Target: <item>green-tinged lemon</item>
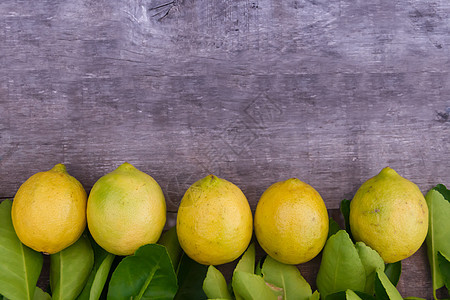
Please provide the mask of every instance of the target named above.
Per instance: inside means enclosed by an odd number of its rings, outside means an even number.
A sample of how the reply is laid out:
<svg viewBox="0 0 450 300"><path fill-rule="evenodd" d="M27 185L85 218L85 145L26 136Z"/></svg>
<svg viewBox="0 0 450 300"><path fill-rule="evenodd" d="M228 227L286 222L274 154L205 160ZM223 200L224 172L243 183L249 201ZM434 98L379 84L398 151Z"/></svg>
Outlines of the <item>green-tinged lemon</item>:
<svg viewBox="0 0 450 300"><path fill-rule="evenodd" d="M428 228L428 208L423 195L417 186L412 182L398 175L393 169L386 167L379 174L363 183L358 190L350 204L350 225L353 236L357 241L362 241L373 249L377 251L386 263L393 263L411 256L419 249L426 237Z"/></svg>
<svg viewBox="0 0 450 300"><path fill-rule="evenodd" d="M149 175L140 171L128 163L124 163L115 170L100 178L94 185L89 195L87 207L87 220L89 230L95 241L107 251L116 255L131 255L142 245L156 242L161 234L166 221L166 207L164 195L158 183Z"/></svg>

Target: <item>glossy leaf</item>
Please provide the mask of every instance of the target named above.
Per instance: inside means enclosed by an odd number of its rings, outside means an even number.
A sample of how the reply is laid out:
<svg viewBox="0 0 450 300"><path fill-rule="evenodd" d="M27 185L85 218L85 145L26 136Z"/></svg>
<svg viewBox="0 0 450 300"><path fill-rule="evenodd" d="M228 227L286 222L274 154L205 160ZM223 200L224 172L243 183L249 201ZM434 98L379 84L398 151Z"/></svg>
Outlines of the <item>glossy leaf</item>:
<svg viewBox="0 0 450 300"><path fill-rule="evenodd" d="M331 236L338 232L338 231L342 229L340 227L332 217L330 217L329 220L329 230L327 239Z"/></svg>
<svg viewBox="0 0 450 300"><path fill-rule="evenodd" d="M326 297L330 294L349 289L356 291L364 291L366 279L365 270L358 253L347 232L341 229L339 232L329 238L323 250L322 259L316 281L318 289L322 297Z"/></svg>
<svg viewBox="0 0 450 300"><path fill-rule="evenodd" d="M362 242L357 242L354 247L357 249L359 257L360 258L365 270L366 279L365 284L364 292L368 294L374 294L374 283L376 271L379 270L384 271L385 267L384 262L380 255L374 250Z"/></svg>
<svg viewBox="0 0 450 300"><path fill-rule="evenodd" d="M101 295L103 290L113 262L114 261L115 255L109 253L98 245L93 239L92 237L89 237L94 254L94 265L91 271L87 281L81 293L77 298L79 300L95 300L99 299Z"/></svg>
<svg viewBox="0 0 450 300"><path fill-rule="evenodd" d="M403 300L403 298L384 272L380 270L378 270L377 272L376 270L375 283L375 291L376 299L379 300Z"/></svg>
<svg viewBox="0 0 450 300"><path fill-rule="evenodd" d="M302 276L299 270L296 266L284 264L277 261L268 255L262 267L263 278L265 281L278 287L282 289L283 300L292 300L294 299L307 300L311 297L312 293L311 287L307 282Z"/></svg>
<svg viewBox="0 0 450 300"><path fill-rule="evenodd" d="M42 254L35 251L22 244L16 234L12 223L11 216L12 200L4 200L0 205L0 293L6 298L13 300L17 299L21 300L28 299L33 299L36 285L38 279L42 268L43 262Z"/></svg>
<svg viewBox="0 0 450 300"><path fill-rule="evenodd" d="M445 285L448 290L450 290L450 262L449 258L445 257L441 252L438 252L438 258L439 268Z"/></svg>
<svg viewBox="0 0 450 300"><path fill-rule="evenodd" d="M183 252L181 247L179 243L176 231L176 227L175 226L170 229L162 234L158 242L158 244L165 246L168 252L173 265L174 269L176 269L179 263L181 256Z"/></svg>
<svg viewBox="0 0 450 300"><path fill-rule="evenodd" d="M215 299L219 298L224 299L232 299L232 298L228 290L227 284L225 279L222 273L213 266L211 265L208 269L205 279L203 283L203 290L208 298L209 299Z"/></svg>
<svg viewBox="0 0 450 300"><path fill-rule="evenodd" d="M52 299L56 300L75 299L80 293L85 285L93 266L94 258L94 254L90 243L88 239L84 234L74 244L57 253L50 255L50 284L52 292Z"/></svg>
<svg viewBox="0 0 450 300"><path fill-rule="evenodd" d="M349 235L352 241L353 239L353 237L351 231L349 219L350 213L350 200L345 199L341 201L340 206L340 210L344 218L345 225L345 229Z"/></svg>
<svg viewBox="0 0 450 300"><path fill-rule="evenodd" d="M343 291L328 295L325 300L344 300L348 299L357 300L361 299L364 300L377 300L376 298L371 295L361 292L349 290L345 290L347 291Z"/></svg>
<svg viewBox="0 0 450 300"><path fill-rule="evenodd" d="M239 271L241 271L253 274L254 273L255 265L255 247L254 243L251 243L248 248L244 253L235 268L234 272Z"/></svg>
<svg viewBox="0 0 450 300"><path fill-rule="evenodd" d="M111 300L131 299L135 300L146 299L173 299L177 290L177 279L168 253L164 246L153 244L148 244L137 249L134 255L125 257L118 265L113 274L109 285L107 298Z"/></svg>
<svg viewBox="0 0 450 300"><path fill-rule="evenodd" d="M450 228L450 193L444 185L438 185L429 191L425 197L427 202L429 214L429 222L428 233L426 239L427 249L427 253L430 265L432 278L433 294L434 298L437 299L436 290L444 286L444 281L438 265L438 252L440 252L446 257L450 257L450 230L447 229Z"/></svg>
<svg viewBox="0 0 450 300"><path fill-rule="evenodd" d="M401 275L402 267L401 261L398 261L398 262L386 264L385 269L385 273L391 282L394 286L397 286L398 283Z"/></svg>
<svg viewBox="0 0 450 300"><path fill-rule="evenodd" d="M182 254L178 268L178 282L179 288L174 299L176 300L180 300L199 299L197 300L207 299L202 287L208 270L208 266L200 264L189 258L186 254Z"/></svg>
<svg viewBox="0 0 450 300"><path fill-rule="evenodd" d="M314 292L309 299L310 300L320 300L320 294L318 290L314 291Z"/></svg>
<svg viewBox="0 0 450 300"><path fill-rule="evenodd" d="M253 242L244 253L240 259L233 273L232 282L234 281L234 273L238 271L246 272L252 274L254 273L255 267L255 246ZM242 296L237 292L235 290L234 293L236 300L243 300Z"/></svg>
<svg viewBox="0 0 450 300"><path fill-rule="evenodd" d="M351 290L346 290L346 299L349 300L362 300L356 293Z"/></svg>
<svg viewBox="0 0 450 300"><path fill-rule="evenodd" d="M36 287L34 293L34 295L33 300L51 300L51 296L38 287Z"/></svg>
<svg viewBox="0 0 450 300"><path fill-rule="evenodd" d="M255 274L258 275L262 276L262 266L267 256L266 254L265 256L264 256L257 262L255 270Z"/></svg>
<svg viewBox="0 0 450 300"><path fill-rule="evenodd" d="M233 290L243 297L243 299L248 300L277 300L278 297L276 295L266 283L262 277L260 276L242 271L234 271L232 286L233 284Z"/></svg>

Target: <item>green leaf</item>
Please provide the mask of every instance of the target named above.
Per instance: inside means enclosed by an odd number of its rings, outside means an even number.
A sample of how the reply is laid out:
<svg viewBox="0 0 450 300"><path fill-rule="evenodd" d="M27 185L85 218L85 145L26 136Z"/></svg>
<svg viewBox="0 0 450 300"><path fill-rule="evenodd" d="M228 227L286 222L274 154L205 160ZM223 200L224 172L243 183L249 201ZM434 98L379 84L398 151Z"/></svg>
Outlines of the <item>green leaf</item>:
<svg viewBox="0 0 450 300"><path fill-rule="evenodd" d="M351 231L349 219L350 213L350 200L345 199L341 201L340 206L340 210L344 218L345 225L345 229L349 235L352 241L353 241L353 237Z"/></svg>
<svg viewBox="0 0 450 300"><path fill-rule="evenodd" d="M262 276L262 266L267 256L266 254L265 256L264 256L257 262L255 270L255 274L261 276Z"/></svg>
<svg viewBox="0 0 450 300"><path fill-rule="evenodd" d="M370 300L376 300L376 298L371 295L361 292L349 290L345 290L347 291L342 291L328 295L325 300L339 300L352 299L357 300L355 299Z"/></svg>
<svg viewBox="0 0 450 300"><path fill-rule="evenodd" d="M380 270L378 270L377 272L376 270L375 283L375 293L377 300L403 300L403 298L384 272Z"/></svg>
<svg viewBox="0 0 450 300"><path fill-rule="evenodd" d="M176 300L203 299L207 299L202 287L208 270L208 266L200 264L196 262L190 258L184 253L181 258L178 268L178 280L179 288L174 299Z"/></svg>
<svg viewBox="0 0 450 300"><path fill-rule="evenodd" d="M12 200L4 200L0 205L0 294L4 295L4 298L13 299L32 299L35 291L35 287L41 271L43 263L43 259L42 254L35 251L22 244L16 234L12 223L11 216Z"/></svg>
<svg viewBox="0 0 450 300"><path fill-rule="evenodd" d="M260 276L242 271L235 271L233 277L234 279L232 283L233 287L233 290L243 297L243 299L248 300L277 300L277 296L266 283L262 277Z"/></svg>
<svg viewBox="0 0 450 300"><path fill-rule="evenodd" d="M450 290L450 260L446 257L440 252L438 252L438 257L439 269L441 273L444 283L447 289Z"/></svg>
<svg viewBox="0 0 450 300"><path fill-rule="evenodd" d="M418 297L407 297L402 299L406 300L426 300L426 299Z"/></svg>
<svg viewBox="0 0 450 300"><path fill-rule="evenodd" d="M208 298L209 299L219 298L224 299L232 299L232 298L228 290L227 284L225 279L222 273L213 266L211 265L208 269L205 279L203 283L203 290Z"/></svg>
<svg viewBox="0 0 450 300"><path fill-rule="evenodd" d="M330 217L329 220L329 230L327 239L331 236L337 233L337 232L342 229L340 227L332 217Z"/></svg>
<svg viewBox="0 0 450 300"><path fill-rule="evenodd" d="M318 289L322 297L326 298L329 294L350 289L357 291L364 291L366 279L365 270L358 253L347 232L341 229L339 232L329 238L323 250L322 259L316 281Z"/></svg>
<svg viewBox="0 0 450 300"><path fill-rule="evenodd" d="M238 263L233 272L232 283L234 280L234 276L235 272L239 271L246 272L252 274L254 273L255 267L255 246L253 242L244 253ZM236 300L243 300L242 296L237 292L235 290L234 293Z"/></svg>
<svg viewBox="0 0 450 300"><path fill-rule="evenodd" d="M346 290L346 299L349 300L362 300L356 293L351 290Z"/></svg>
<svg viewBox="0 0 450 300"><path fill-rule="evenodd" d="M385 271L384 271L387 276L391 282L394 286L397 286L398 283L401 275L402 266L401 261L398 261L398 262L386 264Z"/></svg>
<svg viewBox="0 0 450 300"><path fill-rule="evenodd" d="M51 300L51 296L38 287L36 287L34 293L34 295L33 300Z"/></svg>
<svg viewBox="0 0 450 300"><path fill-rule="evenodd" d="M278 287L282 288L282 295L284 300L292 300L294 299L307 300L312 296L312 291L310 286L307 282L302 276L299 270L296 266L284 264L277 261L268 255L262 267L263 279L267 282Z"/></svg>
<svg viewBox="0 0 450 300"><path fill-rule="evenodd" d="M93 238L89 236L89 239L94 252L94 265L91 271L87 281L81 293L77 298L77 300L95 300L99 299L101 295L103 290L113 262L115 257L115 255L109 253L98 245L93 239Z"/></svg>
<svg viewBox="0 0 450 300"><path fill-rule="evenodd" d="M148 244L137 249L134 255L125 257L119 264L113 273L109 286L107 300L131 299L136 300L154 298L172 300L177 290L177 279L168 253L164 246L153 244Z"/></svg>
<svg viewBox="0 0 450 300"><path fill-rule="evenodd" d="M320 300L320 294L318 290L316 290L311 296L309 300Z"/></svg>
<svg viewBox="0 0 450 300"><path fill-rule="evenodd" d="M360 258L365 270L366 279L365 284L364 292L368 294L374 294L374 286L375 274L377 270L384 271L385 267L384 261L378 253L374 250L362 242L356 242L355 246L358 252L359 258Z"/></svg>
<svg viewBox="0 0 450 300"><path fill-rule="evenodd" d="M241 271L253 274L254 273L255 265L255 247L254 243L251 243L248 248L242 256L237 265L235 268L234 272L239 271Z"/></svg>
<svg viewBox="0 0 450 300"><path fill-rule="evenodd" d="M87 280L93 266L94 258L94 254L90 243L88 239L84 234L74 244L57 253L50 255L50 284L52 292L52 299L56 300L75 299L81 292Z"/></svg>
<svg viewBox="0 0 450 300"><path fill-rule="evenodd" d="M157 243L166 247L167 250L171 259L174 268L175 270L178 265L182 254L183 253L180 245L178 239L175 226L172 227L172 228L162 234L158 242Z"/></svg>
<svg viewBox="0 0 450 300"><path fill-rule="evenodd" d="M427 249L427 253L431 269L433 292L434 299L437 299L436 290L444 286L444 281L438 265L438 260L437 253L440 252L446 257L450 257L450 231L447 229L450 228L450 193L444 185L438 185L428 192L425 198L427 202L429 214L429 222L428 233L426 239Z"/></svg>

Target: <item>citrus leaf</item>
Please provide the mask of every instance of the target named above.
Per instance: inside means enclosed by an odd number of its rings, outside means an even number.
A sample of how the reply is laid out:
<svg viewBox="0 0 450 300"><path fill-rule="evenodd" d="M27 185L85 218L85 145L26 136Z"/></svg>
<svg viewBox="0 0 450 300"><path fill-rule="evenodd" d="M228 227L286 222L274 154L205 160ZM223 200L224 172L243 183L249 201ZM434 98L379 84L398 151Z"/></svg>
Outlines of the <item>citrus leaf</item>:
<svg viewBox="0 0 450 300"><path fill-rule="evenodd" d="M205 279L203 283L203 290L208 298L209 299L217 298L226 299L232 299L232 298L228 290L227 284L225 279L222 273L213 266L211 265L208 269Z"/></svg>
<svg viewBox="0 0 450 300"><path fill-rule="evenodd" d="M268 255L262 267L263 279L267 282L281 288L283 292L282 291L282 295L284 300L290 300L294 299L307 300L311 297L312 291L310 286L302 276L299 270L296 266L284 264L277 261Z"/></svg>
<svg viewBox="0 0 450 300"><path fill-rule="evenodd" d="M109 253L98 245L93 238L89 236L92 248L94 252L94 265L91 271L87 281L81 293L77 298L77 300L96 300L100 298L102 292L106 282L110 269L115 257L115 255Z"/></svg>
<svg viewBox="0 0 450 300"><path fill-rule="evenodd" d="M329 220L329 230L327 239L331 236L338 232L338 231L342 229L340 227L332 217L330 217Z"/></svg>
<svg viewBox="0 0 450 300"><path fill-rule="evenodd" d="M182 250L180 245L178 239L176 231L176 226L173 226L172 228L162 234L158 242L157 243L166 247L167 250L171 259L174 270L178 265L182 254Z"/></svg>
<svg viewBox="0 0 450 300"><path fill-rule="evenodd" d="M448 258L441 254L443 253L439 252L438 253L438 258L439 268L445 285L448 290L450 290L450 262Z"/></svg>
<svg viewBox="0 0 450 300"><path fill-rule="evenodd" d="M35 287L41 271L43 263L43 259L42 254L35 251L22 244L16 234L12 223L11 216L12 200L4 200L0 205L0 293L6 298L13 300L17 299L21 300L26 299L32 299L35 291Z"/></svg>
<svg viewBox="0 0 450 300"><path fill-rule="evenodd" d="M153 244L148 244L137 249L134 255L125 257L119 264L113 273L109 284L107 300L131 299L135 300L155 298L160 299L173 299L177 290L177 279L168 253L164 246Z"/></svg>
<svg viewBox="0 0 450 300"><path fill-rule="evenodd" d="M84 234L74 244L57 253L50 255L50 284L52 292L52 299L57 300L74 299L79 295L83 288L93 267L94 255L91 245L88 239Z"/></svg>
<svg viewBox="0 0 450 300"><path fill-rule="evenodd" d="M450 228L450 197L450 193L443 184L439 184L428 192L425 197L428 206L429 214L429 222L428 233L426 239L427 249L427 253L431 269L433 292L434 299L437 299L436 290L444 286L444 282L438 264L438 260L437 253L440 252L446 257L450 257L450 231L447 229Z"/></svg>
<svg viewBox="0 0 450 300"><path fill-rule="evenodd" d="M375 291L376 299L379 300L403 300L403 298L384 272L380 270L376 270L375 283Z"/></svg>
<svg viewBox="0 0 450 300"><path fill-rule="evenodd" d="M362 292L354 291L348 289L348 290L335 293L331 294L326 297L326 300L341 300L350 299L357 300L355 299L370 300L376 300L376 298L371 295Z"/></svg>
<svg viewBox="0 0 450 300"><path fill-rule="evenodd" d="M322 297L327 297L329 294L350 289L358 291L364 291L366 279L365 270L357 251L347 232L341 229L339 232L329 238L325 245L322 256L322 259L316 281L318 289Z"/></svg>
<svg viewBox="0 0 450 300"><path fill-rule="evenodd" d="M262 277L260 276L242 271L235 271L233 277L233 281L232 283L234 291L241 295L243 299L248 300L277 300L277 296L266 283Z"/></svg>
<svg viewBox="0 0 450 300"><path fill-rule="evenodd" d="M356 293L351 290L346 290L345 295L346 293L346 299L349 300L362 300Z"/></svg>
<svg viewBox="0 0 450 300"><path fill-rule="evenodd" d="M255 272L256 275L262 276L262 266L267 256L268 255L264 255L257 263L256 265Z"/></svg>
<svg viewBox="0 0 450 300"><path fill-rule="evenodd" d="M51 300L51 296L38 287L36 287L34 293L34 295L33 300Z"/></svg>
<svg viewBox="0 0 450 300"><path fill-rule="evenodd" d="M342 291L334 293L327 295L328 296L324 299L327 300L346 300L346 291Z"/></svg>
<svg viewBox="0 0 450 300"><path fill-rule="evenodd" d="M179 288L174 299L178 300L199 299L197 300L207 299L207 298L202 288L207 272L208 266L197 263L184 253L181 258L178 268L178 282Z"/></svg>
<svg viewBox="0 0 450 300"><path fill-rule="evenodd" d="M253 242L244 253L238 263L233 272L232 283L233 281L235 272L239 271L246 272L252 274L254 273L255 267L255 246ZM234 293L236 300L242 300L244 299L240 296L238 292L234 291Z"/></svg>
<svg viewBox="0 0 450 300"><path fill-rule="evenodd" d="M241 271L253 274L254 273L255 265L255 247L254 243L251 243L248 248L242 256L237 265L235 268L234 272L239 271Z"/></svg>
<svg viewBox="0 0 450 300"><path fill-rule="evenodd" d="M344 218L345 225L345 229L349 235L352 241L353 241L353 237L351 231L349 219L350 213L350 200L345 199L341 201L340 206L340 210Z"/></svg>
<svg viewBox="0 0 450 300"><path fill-rule="evenodd" d="M310 300L320 300L320 294L318 290L316 290L311 296L309 299Z"/></svg>
<svg viewBox="0 0 450 300"><path fill-rule="evenodd" d="M385 267L384 261L378 253L374 250L362 242L356 242L355 246L358 252L359 258L360 258L365 270L366 279L364 291L365 293L372 294L374 293L374 286L375 274L377 270L384 271Z"/></svg>
<svg viewBox="0 0 450 300"><path fill-rule="evenodd" d="M386 264L385 271L385 273L391 282L394 286L397 286L398 283L401 275L402 266L401 261L398 261L398 262Z"/></svg>

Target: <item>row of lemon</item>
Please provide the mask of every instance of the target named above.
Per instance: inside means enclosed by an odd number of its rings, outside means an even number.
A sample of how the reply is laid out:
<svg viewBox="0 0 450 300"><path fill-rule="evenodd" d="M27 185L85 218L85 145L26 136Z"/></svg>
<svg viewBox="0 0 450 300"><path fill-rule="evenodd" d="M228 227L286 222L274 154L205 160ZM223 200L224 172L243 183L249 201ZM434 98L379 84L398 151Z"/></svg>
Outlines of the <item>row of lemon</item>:
<svg viewBox="0 0 450 300"><path fill-rule="evenodd" d="M58 164L48 171L35 174L19 187L13 202L12 219L16 234L24 244L37 251L50 254L58 252L74 243L84 231L87 223L90 233L98 244L109 252L118 255L129 255L142 245L157 242L166 222L166 206L163 192L157 182L149 175L138 170L129 163L124 163L115 170L100 178L94 185L88 197L82 185L73 177L68 174L64 165ZM254 229L258 242L269 255L283 263L296 264L308 261L318 254L326 242L329 224L327 210L319 193L311 186L295 178L273 184L263 193L255 211L254 220L246 197L236 185L224 179L209 175L193 184L186 192L178 209L176 230L181 247L191 258L202 264L217 265L233 261L242 254L249 244ZM416 252L425 239L428 227L428 209L423 195L415 184L399 175L391 168L385 168L379 174L365 182L359 189L351 203L350 224L354 238L365 243L378 252L385 262L400 261Z"/></svg>

